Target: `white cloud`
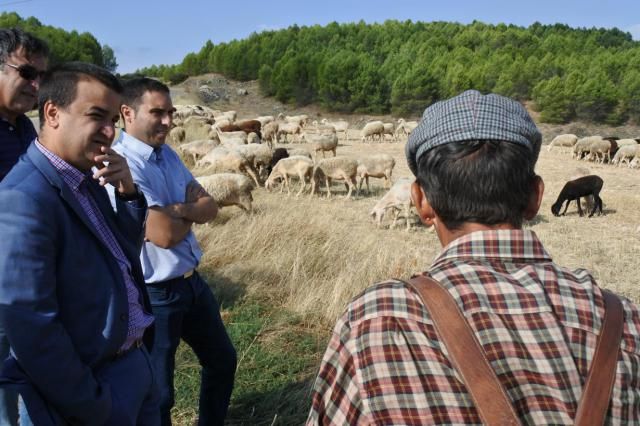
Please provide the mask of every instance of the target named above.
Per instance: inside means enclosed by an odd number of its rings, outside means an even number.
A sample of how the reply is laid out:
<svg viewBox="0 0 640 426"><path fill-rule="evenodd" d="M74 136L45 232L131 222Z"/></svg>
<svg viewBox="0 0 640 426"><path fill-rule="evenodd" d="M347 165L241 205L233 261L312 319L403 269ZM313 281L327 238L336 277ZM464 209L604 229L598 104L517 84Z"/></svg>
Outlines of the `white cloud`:
<svg viewBox="0 0 640 426"><path fill-rule="evenodd" d="M635 41L640 41L640 24L637 24L630 27L626 28L625 32L626 31L630 33Z"/></svg>

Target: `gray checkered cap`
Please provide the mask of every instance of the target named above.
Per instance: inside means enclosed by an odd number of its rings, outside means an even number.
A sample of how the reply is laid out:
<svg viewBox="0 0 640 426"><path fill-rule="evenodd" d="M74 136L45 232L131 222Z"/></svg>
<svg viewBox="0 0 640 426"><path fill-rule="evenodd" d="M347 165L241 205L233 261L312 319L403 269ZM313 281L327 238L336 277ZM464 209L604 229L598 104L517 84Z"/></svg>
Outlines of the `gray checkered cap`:
<svg viewBox="0 0 640 426"><path fill-rule="evenodd" d="M498 140L521 144L532 150L537 162L542 140L541 135L535 124L523 106L518 102L500 95L493 94L483 95L475 90L468 90L453 98L435 103L426 109L419 124L411 133L405 148L405 152L409 167L415 176L417 172L417 164L420 156L430 149L443 144L471 140Z"/></svg>

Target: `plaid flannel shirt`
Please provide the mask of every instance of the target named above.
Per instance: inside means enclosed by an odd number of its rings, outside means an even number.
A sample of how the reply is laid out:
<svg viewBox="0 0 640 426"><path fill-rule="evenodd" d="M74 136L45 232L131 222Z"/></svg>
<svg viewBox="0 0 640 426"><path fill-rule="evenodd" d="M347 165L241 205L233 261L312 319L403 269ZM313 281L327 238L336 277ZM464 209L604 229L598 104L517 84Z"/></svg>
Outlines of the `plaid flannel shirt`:
<svg viewBox="0 0 640 426"><path fill-rule="evenodd" d="M601 292L591 275L583 269L571 271L554 264L533 232L525 230L476 231L451 242L436 259L428 273L448 290L464 313L523 424L572 424L594 352L604 307ZM402 282L392 280L374 285L352 301L336 325L325 354L314 387L311 411L306 424L412 424L482 424L477 411L458 373L452 366L446 350L436 334L431 318L414 291ZM640 424L640 311L632 302L622 298L625 322L611 404L607 416L607 424Z"/></svg>

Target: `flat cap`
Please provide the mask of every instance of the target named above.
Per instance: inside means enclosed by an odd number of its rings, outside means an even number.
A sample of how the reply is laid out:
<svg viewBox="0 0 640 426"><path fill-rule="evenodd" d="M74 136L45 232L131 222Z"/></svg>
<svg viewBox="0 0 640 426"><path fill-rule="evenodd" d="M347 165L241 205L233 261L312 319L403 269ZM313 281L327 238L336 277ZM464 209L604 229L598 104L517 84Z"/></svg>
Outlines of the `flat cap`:
<svg viewBox="0 0 640 426"><path fill-rule="evenodd" d="M524 107L516 101L500 95L494 94L483 95L475 90L468 90L453 98L435 103L426 109L419 124L411 133L405 148L405 152L409 166L414 175L417 173L417 164L422 154L437 146L450 143L472 140L497 140L519 144L527 147L533 151L536 162L539 154L542 139L540 132Z"/></svg>

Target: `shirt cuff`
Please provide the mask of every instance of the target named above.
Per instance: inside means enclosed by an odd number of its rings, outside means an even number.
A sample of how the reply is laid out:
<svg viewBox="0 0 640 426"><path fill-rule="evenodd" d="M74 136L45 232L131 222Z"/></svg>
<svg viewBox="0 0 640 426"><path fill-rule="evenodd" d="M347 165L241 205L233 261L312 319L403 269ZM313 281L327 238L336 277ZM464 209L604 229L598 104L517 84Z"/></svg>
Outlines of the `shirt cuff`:
<svg viewBox="0 0 640 426"><path fill-rule="evenodd" d="M128 195L122 195L119 191L115 190L116 197L121 200L129 203L135 207L140 207L144 202L144 195L140 190L137 184L134 184L135 188L135 193Z"/></svg>

